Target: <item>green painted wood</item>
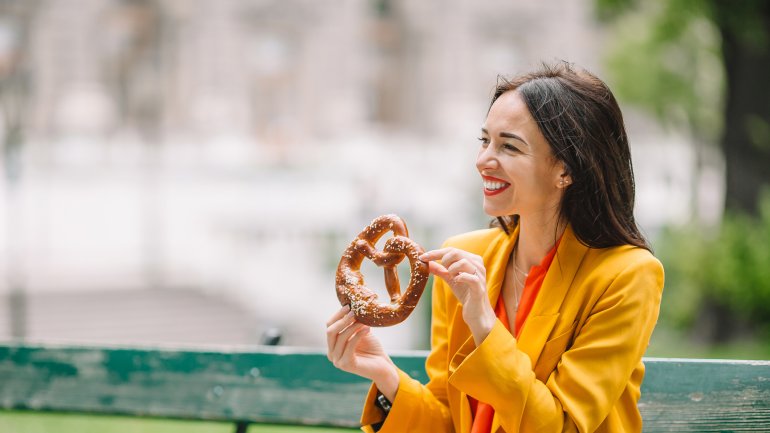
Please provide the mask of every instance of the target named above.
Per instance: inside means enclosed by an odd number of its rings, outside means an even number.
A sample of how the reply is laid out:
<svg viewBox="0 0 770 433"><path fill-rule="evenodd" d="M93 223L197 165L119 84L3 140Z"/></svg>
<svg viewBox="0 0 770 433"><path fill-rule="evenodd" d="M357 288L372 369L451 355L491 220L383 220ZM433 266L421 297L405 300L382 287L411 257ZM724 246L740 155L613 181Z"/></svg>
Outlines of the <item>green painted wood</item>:
<svg viewBox="0 0 770 433"><path fill-rule="evenodd" d="M364 379L336 370L322 353L286 348L262 348L258 351L196 351L188 350L28 346L0 345L0 409L55 411L211 420L241 420L250 422L345 426L357 426L363 398L369 385ZM418 379L425 380L424 354L395 357L395 363Z"/></svg>
<svg viewBox="0 0 770 433"><path fill-rule="evenodd" d="M357 427L363 398L369 386L365 380L335 369L321 352L286 348L260 348L254 351L224 350L220 351L155 349L68 347L0 345L0 409L11 410L69 412L95 414L118 414L148 417L347 427ZM770 361L724 361L650 358L645 360L647 368L640 404L646 432L679 431L683 432L770 431ZM419 380L425 382L424 361L426 352L411 352L393 357L400 367Z"/></svg>
<svg viewBox="0 0 770 433"><path fill-rule="evenodd" d="M642 397L639 405L644 419L644 432L743 432L770 431L770 361L701 360L683 359L645 359L646 373L642 389Z"/></svg>

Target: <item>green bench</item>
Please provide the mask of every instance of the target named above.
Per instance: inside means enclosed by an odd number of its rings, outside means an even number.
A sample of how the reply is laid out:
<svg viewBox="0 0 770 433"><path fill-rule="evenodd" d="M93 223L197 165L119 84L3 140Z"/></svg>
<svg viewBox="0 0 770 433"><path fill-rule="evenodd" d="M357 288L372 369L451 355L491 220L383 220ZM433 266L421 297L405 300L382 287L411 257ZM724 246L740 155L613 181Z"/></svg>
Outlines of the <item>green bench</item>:
<svg viewBox="0 0 770 433"><path fill-rule="evenodd" d="M356 428L363 398L368 387L367 381L334 369L322 352L280 347L262 347L252 350L193 350L73 347L2 344L0 348L0 411L35 411L113 415L194 420L229 421L236 432L245 432L250 424L283 424ZM645 432L719 432L770 431L770 361L727 361L647 358L647 372L639 405L644 418ZM426 380L423 364L427 352L410 352L393 356L398 366L420 380Z"/></svg>

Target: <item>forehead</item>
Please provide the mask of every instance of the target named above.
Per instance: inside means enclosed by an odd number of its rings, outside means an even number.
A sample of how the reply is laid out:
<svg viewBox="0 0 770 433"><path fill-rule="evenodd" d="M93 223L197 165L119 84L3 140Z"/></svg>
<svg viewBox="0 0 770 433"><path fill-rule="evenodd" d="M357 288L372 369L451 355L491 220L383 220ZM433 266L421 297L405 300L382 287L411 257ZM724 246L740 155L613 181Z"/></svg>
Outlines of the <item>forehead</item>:
<svg viewBox="0 0 770 433"><path fill-rule="evenodd" d="M517 131L522 132L527 131L531 133L539 130L524 101L519 93L515 91L509 91L502 94L494 103L490 109L484 124L485 128L489 131L503 131L507 130L512 132Z"/></svg>

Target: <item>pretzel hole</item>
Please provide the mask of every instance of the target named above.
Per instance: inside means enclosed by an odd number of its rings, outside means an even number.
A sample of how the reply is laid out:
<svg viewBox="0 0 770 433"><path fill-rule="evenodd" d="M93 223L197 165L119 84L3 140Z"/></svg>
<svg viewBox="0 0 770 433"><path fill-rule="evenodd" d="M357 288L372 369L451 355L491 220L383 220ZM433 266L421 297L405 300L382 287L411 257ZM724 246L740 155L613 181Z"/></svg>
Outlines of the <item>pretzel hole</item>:
<svg viewBox="0 0 770 433"><path fill-rule="evenodd" d="M365 285L377 295L379 303L387 304L391 303L391 299L386 287L385 282L384 268L376 265L370 260L365 258L361 264L360 271L364 279ZM401 292L402 296L410 282L410 263L408 258L404 257L403 259L396 267L399 278ZM375 246L381 252L384 244L390 237L384 235Z"/></svg>

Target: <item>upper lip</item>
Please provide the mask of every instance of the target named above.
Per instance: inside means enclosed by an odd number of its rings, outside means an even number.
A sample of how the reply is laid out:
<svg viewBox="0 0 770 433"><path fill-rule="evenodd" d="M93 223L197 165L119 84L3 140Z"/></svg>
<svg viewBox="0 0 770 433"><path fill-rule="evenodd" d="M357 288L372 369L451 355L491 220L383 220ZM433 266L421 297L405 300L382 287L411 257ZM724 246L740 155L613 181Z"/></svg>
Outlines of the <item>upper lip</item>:
<svg viewBox="0 0 770 433"><path fill-rule="evenodd" d="M486 181L493 182L510 183L506 181L502 179L501 179L486 175L482 175L482 178Z"/></svg>

